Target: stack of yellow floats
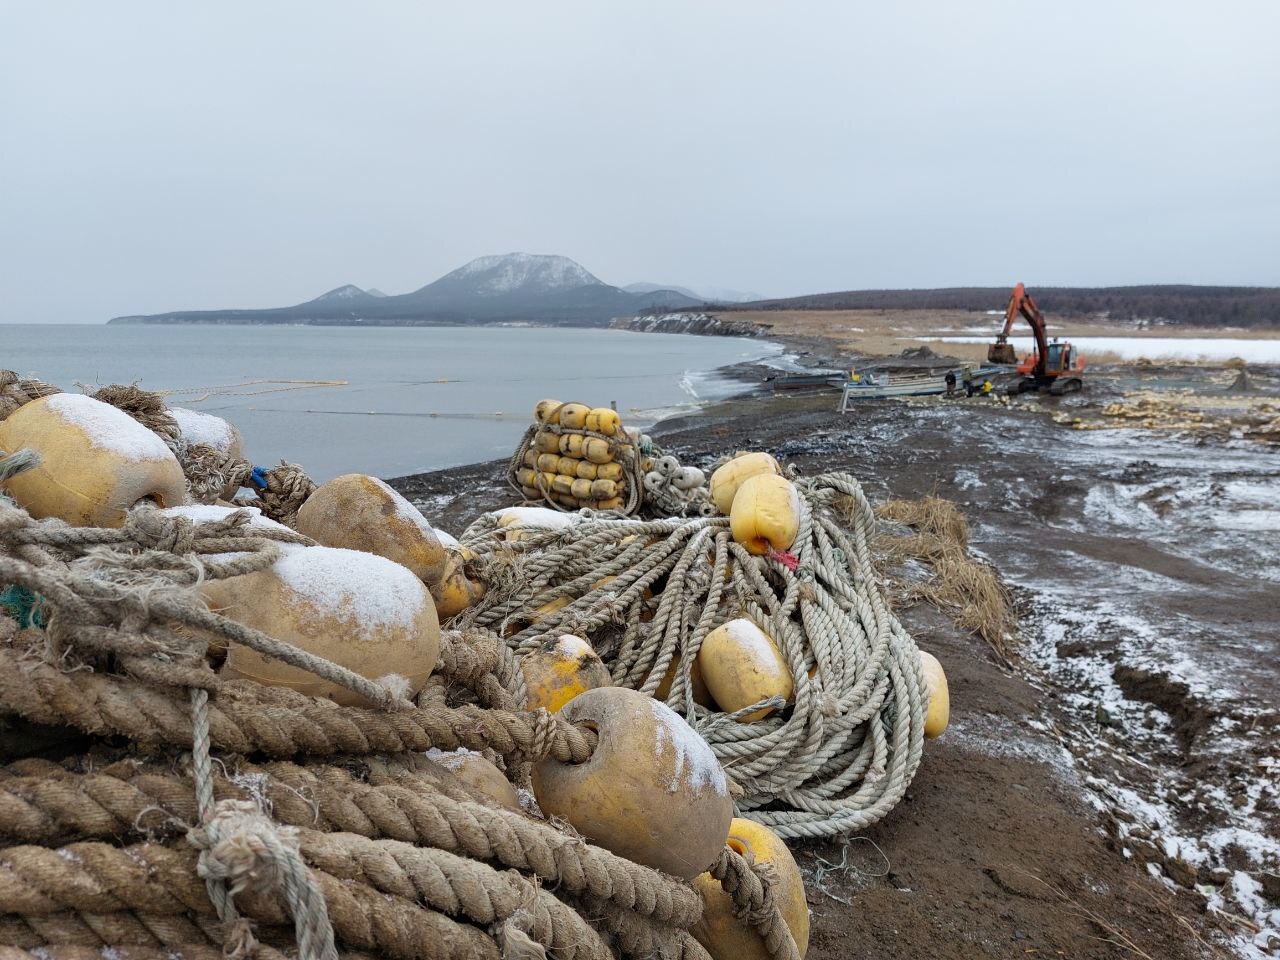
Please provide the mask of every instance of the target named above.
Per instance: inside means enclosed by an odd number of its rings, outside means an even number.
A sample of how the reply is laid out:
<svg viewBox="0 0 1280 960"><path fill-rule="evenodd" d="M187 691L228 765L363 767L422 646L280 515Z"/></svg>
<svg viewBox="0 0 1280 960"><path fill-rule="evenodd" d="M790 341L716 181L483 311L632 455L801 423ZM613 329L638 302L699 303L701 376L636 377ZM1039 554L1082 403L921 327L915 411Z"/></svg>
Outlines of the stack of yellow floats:
<svg viewBox="0 0 1280 960"><path fill-rule="evenodd" d="M534 418L539 427L523 454L514 474L523 495L530 500L543 499L573 509L615 510L624 507L628 486L625 459L635 456L633 437L623 429L617 412L609 408L592 408L582 403L542 400L534 408Z"/></svg>

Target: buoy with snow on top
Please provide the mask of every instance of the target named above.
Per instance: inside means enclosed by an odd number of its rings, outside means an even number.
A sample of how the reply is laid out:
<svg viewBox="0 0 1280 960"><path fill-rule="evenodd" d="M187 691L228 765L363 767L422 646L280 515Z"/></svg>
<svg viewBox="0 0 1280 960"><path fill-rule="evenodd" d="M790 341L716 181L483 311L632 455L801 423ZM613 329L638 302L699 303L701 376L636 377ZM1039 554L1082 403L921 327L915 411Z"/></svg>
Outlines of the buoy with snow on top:
<svg viewBox="0 0 1280 960"><path fill-rule="evenodd" d="M594 730L599 739L589 759L577 765L548 757L533 766L533 789L540 808L547 816L564 818L582 835L618 855L689 880L713 865L727 838L733 806L725 773L708 744L669 707L636 691L620 687L605 687L583 692L560 710L562 720Z"/></svg>
<svg viewBox="0 0 1280 960"><path fill-rule="evenodd" d="M435 606L426 586L404 566L373 554L330 547L282 546L283 556L268 569L207 583L203 591L211 610L338 664L409 697L421 689L434 668L440 652L440 628ZM346 706L370 706L364 697L342 686L234 643L221 672L229 679L248 678L267 685L288 687L308 695L326 697Z"/></svg>
<svg viewBox="0 0 1280 960"><path fill-rule="evenodd" d="M6 480L2 489L36 519L58 518L74 526L120 527L128 510L143 502L166 508L186 502L186 482L181 465L161 438L118 408L83 394L59 393L26 403L0 423L0 450L12 453L25 448L36 452L40 463Z"/></svg>

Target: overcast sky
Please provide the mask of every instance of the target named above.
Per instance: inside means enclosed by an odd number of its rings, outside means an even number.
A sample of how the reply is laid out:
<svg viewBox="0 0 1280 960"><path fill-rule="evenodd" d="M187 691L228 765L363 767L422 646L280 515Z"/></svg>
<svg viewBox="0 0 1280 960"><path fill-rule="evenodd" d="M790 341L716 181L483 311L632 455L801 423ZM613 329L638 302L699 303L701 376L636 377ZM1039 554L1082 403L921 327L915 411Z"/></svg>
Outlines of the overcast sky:
<svg viewBox="0 0 1280 960"><path fill-rule="evenodd" d="M822 2L319 2L0 2L0 321L97 322L122 313L297 303L346 282L400 294L479 255L512 251L567 254L611 284L641 281L737 288L772 296L867 287L1168 282L1280 284L1280 10L1275 0L918 3Z"/></svg>

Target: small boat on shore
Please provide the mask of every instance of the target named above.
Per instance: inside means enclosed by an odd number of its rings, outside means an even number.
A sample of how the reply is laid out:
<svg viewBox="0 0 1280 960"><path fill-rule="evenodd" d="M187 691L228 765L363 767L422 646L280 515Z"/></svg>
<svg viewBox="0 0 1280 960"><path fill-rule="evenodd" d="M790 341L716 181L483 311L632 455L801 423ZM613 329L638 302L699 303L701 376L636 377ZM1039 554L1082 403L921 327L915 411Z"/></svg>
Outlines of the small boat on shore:
<svg viewBox="0 0 1280 960"><path fill-rule="evenodd" d="M917 396L939 395L947 393L946 372L938 373L889 374L877 372L870 372L844 382L839 410L846 413L850 403L859 400L870 400ZM978 380L996 375L1002 372L999 368L991 367L974 368L962 367L956 371L956 390L960 389L965 379Z"/></svg>
<svg viewBox="0 0 1280 960"><path fill-rule="evenodd" d="M774 392L785 391L818 390L829 388L841 388L847 380L847 374L841 371L833 370L828 370L805 374L791 374L767 377L765 382L770 384Z"/></svg>

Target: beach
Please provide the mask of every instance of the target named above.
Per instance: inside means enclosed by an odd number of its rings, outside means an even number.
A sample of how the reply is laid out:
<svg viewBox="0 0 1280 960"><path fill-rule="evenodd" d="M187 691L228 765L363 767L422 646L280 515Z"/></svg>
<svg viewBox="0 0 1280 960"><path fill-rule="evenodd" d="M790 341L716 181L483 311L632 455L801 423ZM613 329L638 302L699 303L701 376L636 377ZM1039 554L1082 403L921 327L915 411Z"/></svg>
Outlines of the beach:
<svg viewBox="0 0 1280 960"><path fill-rule="evenodd" d="M953 726L933 743L905 801L885 821L845 842L799 844L815 924L810 957L1073 957L1237 955L1262 957L1275 921L1277 844L1275 736L1280 617L1273 600L1279 557L1273 531L1280 517L1280 454L1272 442L1241 438L1239 425L1208 429L1139 429L1101 414L1131 391L1168 384L1218 398L1237 372L1217 365L1101 368L1083 395L1002 402L925 400L866 404L841 417L833 395L776 396L757 386L743 396L658 425L654 439L686 462L707 463L728 449L766 449L807 475L840 469L857 476L873 501L934 495L954 501L968 518L972 553L993 563L1017 601L1020 635L1010 662L911 592L912 569L896 570L890 589L900 616L921 647L939 656L950 676ZM391 481L435 523L456 534L484 510L518 502L496 461ZM840 366L851 361L817 339L787 344L809 366ZM759 383L765 372L748 366L738 370L745 383ZM1276 371L1250 368L1265 385Z"/></svg>

